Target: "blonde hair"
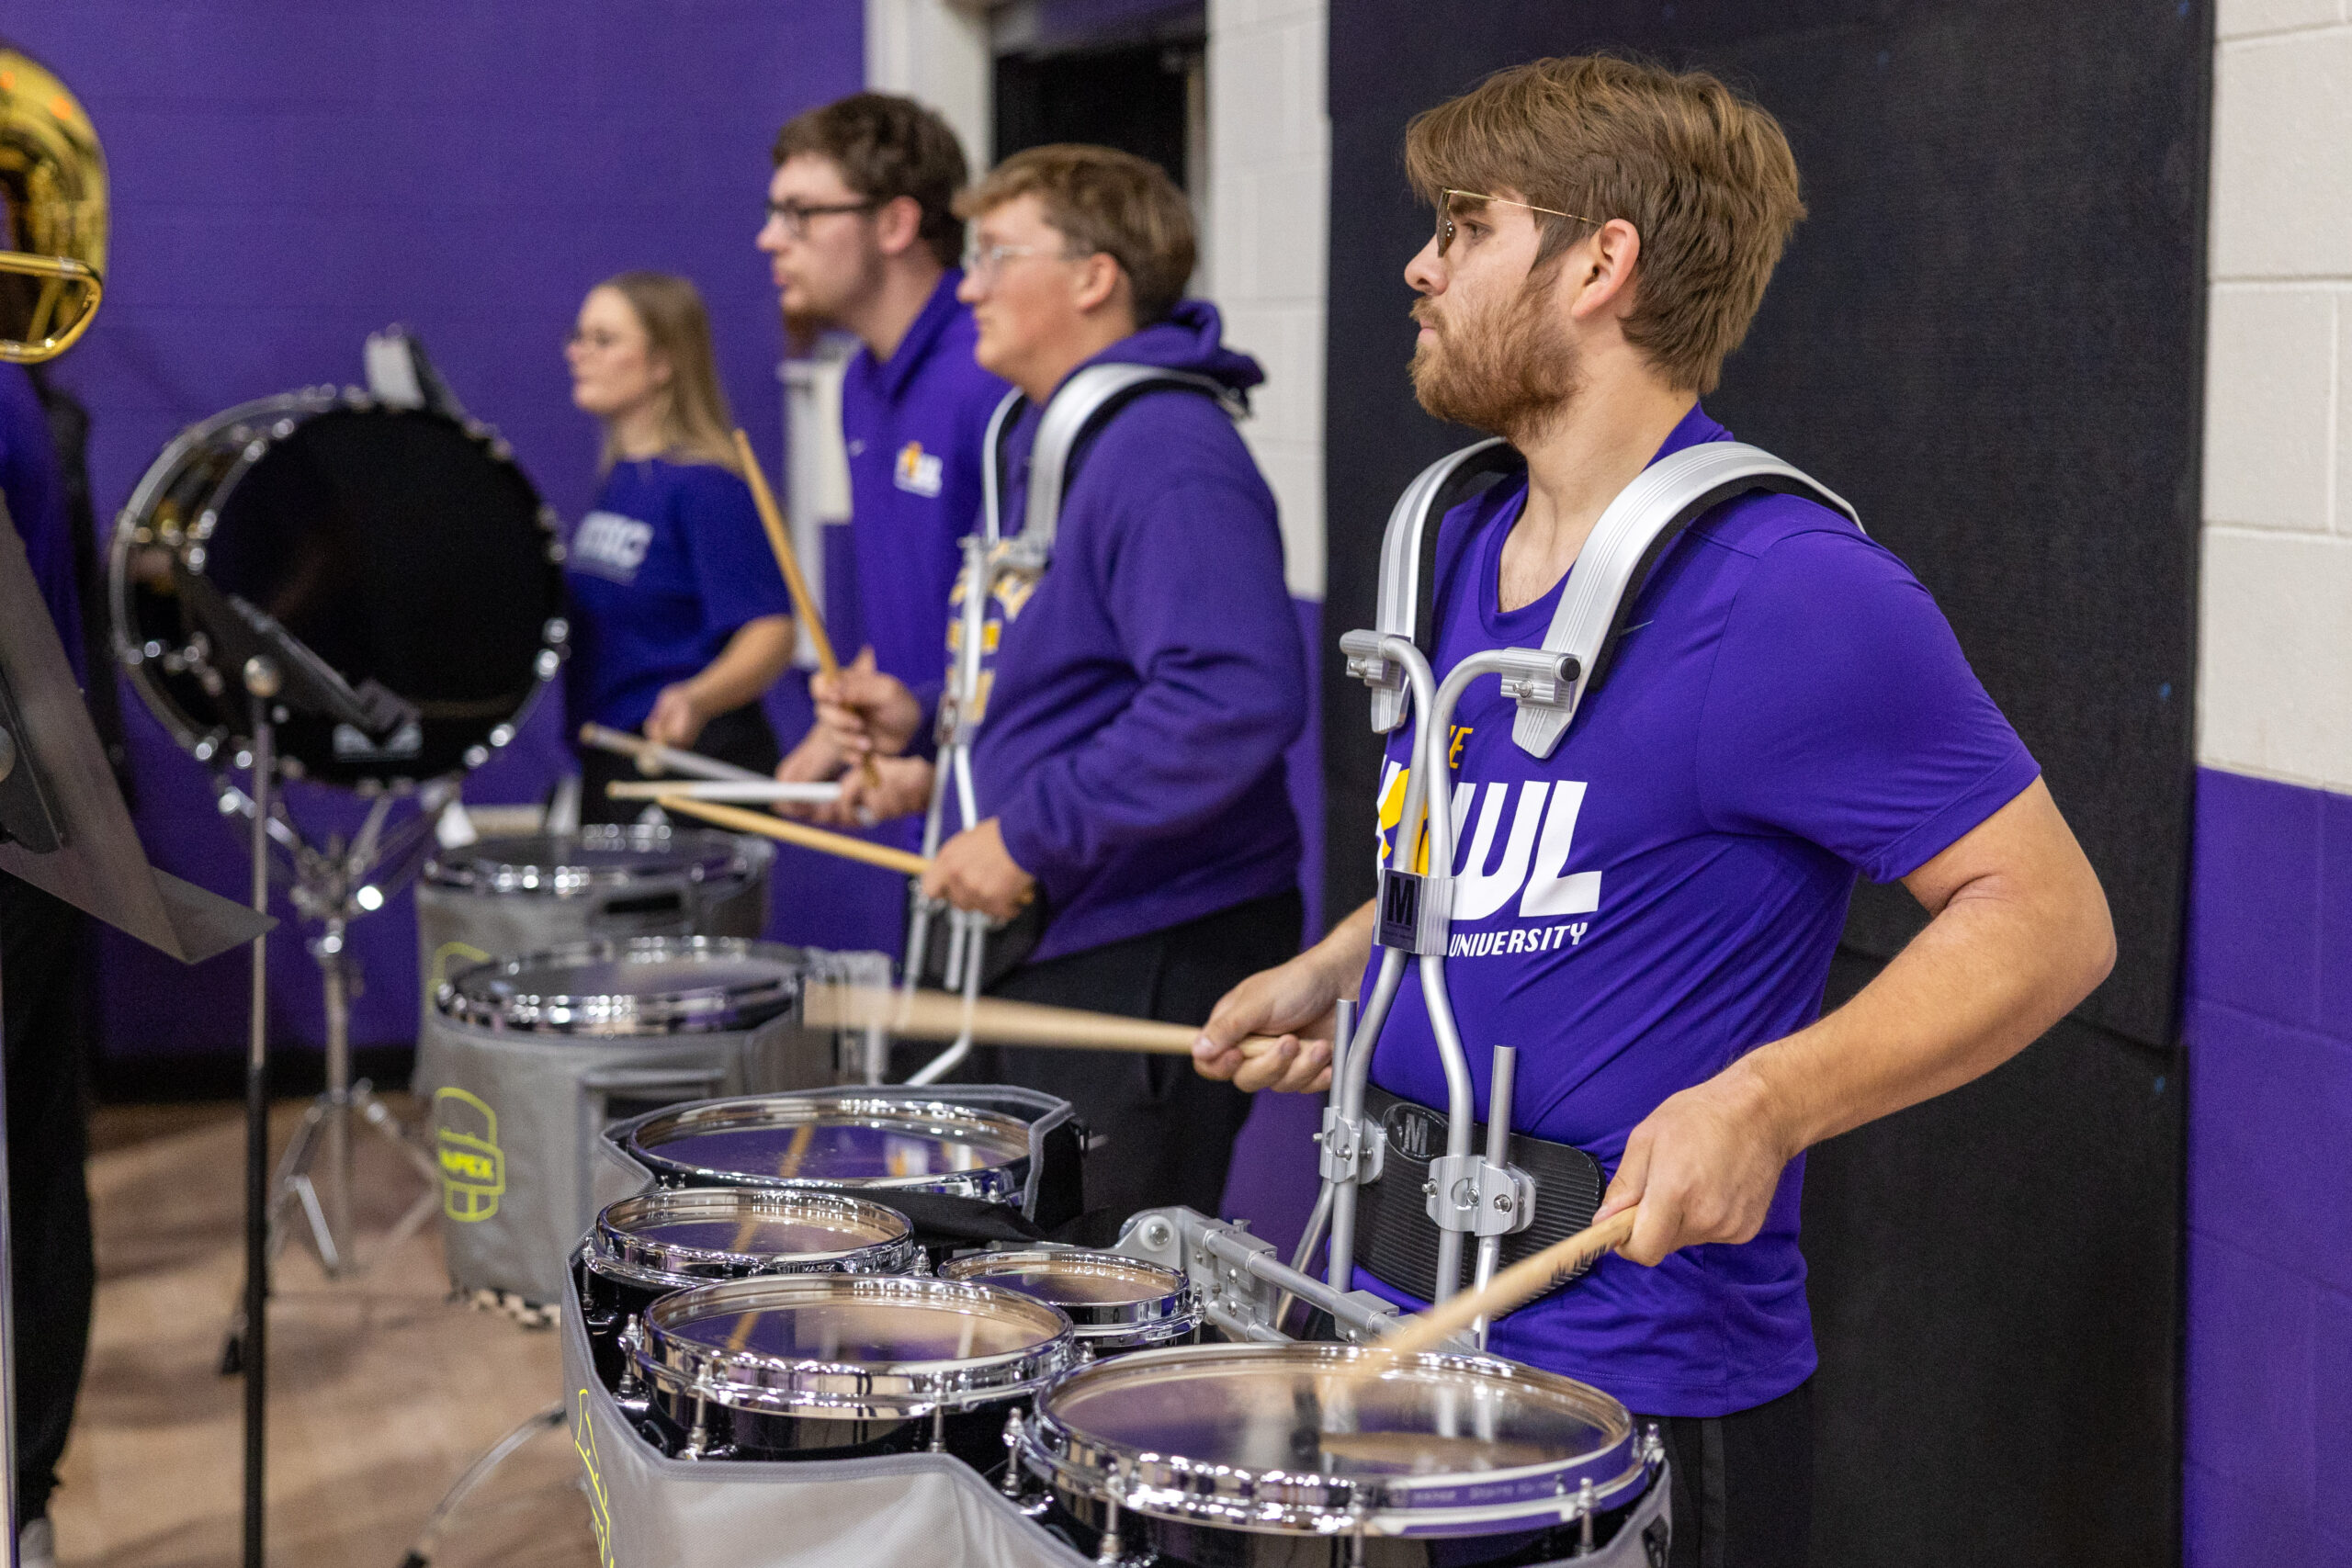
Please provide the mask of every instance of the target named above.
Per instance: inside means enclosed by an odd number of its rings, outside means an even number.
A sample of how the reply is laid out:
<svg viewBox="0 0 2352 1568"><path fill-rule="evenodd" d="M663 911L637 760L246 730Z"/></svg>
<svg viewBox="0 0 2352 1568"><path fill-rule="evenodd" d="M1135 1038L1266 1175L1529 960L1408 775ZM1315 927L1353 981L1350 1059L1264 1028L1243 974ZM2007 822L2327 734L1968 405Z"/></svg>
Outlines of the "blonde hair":
<svg viewBox="0 0 2352 1568"><path fill-rule="evenodd" d="M735 426L725 394L718 382L707 310L693 282L673 275L642 270L621 273L595 286L616 292L628 303L647 334L649 353L659 356L670 367L671 379L658 390L663 400L661 420L665 457L681 461L708 464L734 472L739 467L732 436ZM600 466L608 470L618 456L612 424L606 421Z"/></svg>
<svg viewBox="0 0 2352 1568"><path fill-rule="evenodd" d="M975 186L957 197L956 211L970 220L1027 194L1038 197L1046 221L1066 237L1077 254L1108 254L1117 262L1130 282L1136 327L1151 326L1165 318L1178 303L1196 265L1196 245L1191 212L1182 193L1158 165L1134 154L1091 144L1059 143L1033 147L1006 158Z"/></svg>
<svg viewBox="0 0 2352 1568"><path fill-rule="evenodd" d="M1590 222L1541 213L1537 267L1548 265L1599 222L1626 219L1641 236L1634 307L1624 322L1624 335L1676 388L1703 393L1714 389L1724 357L1743 341L1791 231L1804 215L1794 157L1772 115L1703 72L1681 73L1609 55L1542 60L1498 73L1469 93L1417 116L1407 128L1406 164L1409 180L1422 198L1442 205L1448 190L1513 195L1540 207L1587 216Z"/></svg>

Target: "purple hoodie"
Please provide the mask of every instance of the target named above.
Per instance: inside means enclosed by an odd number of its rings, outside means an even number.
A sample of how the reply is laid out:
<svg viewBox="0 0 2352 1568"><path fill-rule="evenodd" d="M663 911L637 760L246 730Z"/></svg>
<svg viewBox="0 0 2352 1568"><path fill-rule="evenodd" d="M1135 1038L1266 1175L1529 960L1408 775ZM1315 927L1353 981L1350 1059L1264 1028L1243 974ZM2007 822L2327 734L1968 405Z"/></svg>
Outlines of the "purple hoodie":
<svg viewBox="0 0 2352 1568"><path fill-rule="evenodd" d="M1171 927L1296 885L1301 839L1286 788L1283 757L1306 715L1305 654L1285 583L1274 500L1225 411L1197 391L1147 392L1115 412L1083 451L1065 496L1052 562L1031 593L990 604L990 683L973 752L981 814L999 816L1008 851L1040 884L1049 922L1033 958L1041 961ZM1221 347L1219 316L1207 302L1183 301L1169 319L1129 336L1088 363L1140 363L1198 373L1241 391L1263 380L1256 362ZM1004 527L1018 531L1039 411L1028 409L1011 435Z"/></svg>

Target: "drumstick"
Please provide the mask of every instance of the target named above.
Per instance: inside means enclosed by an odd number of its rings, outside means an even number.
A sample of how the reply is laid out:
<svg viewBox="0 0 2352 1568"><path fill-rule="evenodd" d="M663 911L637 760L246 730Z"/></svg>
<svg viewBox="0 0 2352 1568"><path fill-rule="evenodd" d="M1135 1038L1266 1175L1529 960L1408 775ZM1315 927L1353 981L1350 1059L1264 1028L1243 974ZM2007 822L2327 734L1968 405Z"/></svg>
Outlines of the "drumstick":
<svg viewBox="0 0 2352 1568"><path fill-rule="evenodd" d="M1637 1204L1545 1248L1497 1273L1485 1287L1458 1294L1442 1303L1400 1322L1374 1343L1373 1348L1392 1354L1408 1354L1432 1349L1478 1319L1497 1317L1544 1293L1577 1267L1628 1242L1639 1212Z"/></svg>
<svg viewBox="0 0 2352 1568"><path fill-rule="evenodd" d="M654 795L654 804L668 811L675 811L740 831L764 836L784 842L910 875L921 875L930 864L922 855L758 813L671 793Z"/></svg>
<svg viewBox="0 0 2352 1568"><path fill-rule="evenodd" d="M976 1043L1131 1052L1190 1056L1198 1027L993 998L966 998L951 993L931 990L904 991L874 987L812 985L803 990L803 1022L815 1027L856 1027L876 1022L901 1038L956 1039L968 1027ZM1260 1056L1277 1043L1274 1037L1250 1036L1239 1043L1245 1059Z"/></svg>
<svg viewBox="0 0 2352 1568"><path fill-rule="evenodd" d="M781 513L744 432L739 427L732 433L736 449L757 511L802 624L808 635L822 675L835 676L840 669L838 659L802 573ZM863 758L859 773L868 787L878 789L881 781L873 757Z"/></svg>
<svg viewBox="0 0 2352 1568"><path fill-rule="evenodd" d="M577 737L582 744L635 759L648 771L659 769L712 781L765 782L764 774L594 723L582 724Z"/></svg>
<svg viewBox="0 0 2352 1568"><path fill-rule="evenodd" d="M755 778L684 782L667 779L609 782L605 787L608 798L653 801L666 795L696 800L742 804L778 802L821 804L839 800L842 788L838 782L789 782Z"/></svg>
<svg viewBox="0 0 2352 1568"><path fill-rule="evenodd" d="M734 445L752 499L798 616L810 639L821 672L829 676L839 672L839 662L797 562L779 509L745 434L740 427L733 432Z"/></svg>

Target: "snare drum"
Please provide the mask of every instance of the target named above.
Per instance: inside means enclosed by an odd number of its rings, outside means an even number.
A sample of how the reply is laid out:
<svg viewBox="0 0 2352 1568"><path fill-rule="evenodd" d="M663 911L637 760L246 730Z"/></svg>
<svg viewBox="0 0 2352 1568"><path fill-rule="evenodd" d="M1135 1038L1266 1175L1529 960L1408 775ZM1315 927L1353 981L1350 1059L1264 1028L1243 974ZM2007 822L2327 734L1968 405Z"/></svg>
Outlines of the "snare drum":
<svg viewBox="0 0 2352 1568"><path fill-rule="evenodd" d="M1080 1370L1042 1392L1017 1443L1021 1462L1049 1492L1049 1517L1085 1551L1125 1562L1120 1551L1161 1565L1405 1568L1553 1562L1608 1551L1632 1516L1650 1536L1659 1464L1656 1444L1612 1397L1568 1379L1487 1358L1420 1353L1372 1371L1361 1347L1302 1344L1194 1346L1118 1358Z"/></svg>
<svg viewBox="0 0 2352 1568"><path fill-rule="evenodd" d="M798 1025L798 1000L807 961L797 949L730 938L689 937L584 943L473 967L444 986L420 1035L414 1083L430 1102L443 1189L443 1237L451 1280L461 1289L508 1291L540 1303L569 1294L568 1263L597 1213L591 1162L607 1121L682 1100L830 1081L833 1074L833 1035Z"/></svg>
<svg viewBox="0 0 2352 1568"><path fill-rule="evenodd" d="M937 1272L944 1278L990 1284L1035 1297L1059 1308L1071 1319L1080 1348L1091 1358L1193 1342L1198 1338L1205 1313L1197 1295L1182 1274L1150 1262L1111 1252L1067 1248L1025 1248L969 1254L943 1264Z"/></svg>
<svg viewBox="0 0 2352 1568"><path fill-rule="evenodd" d="M621 1369L617 1340L621 1326L665 1294L730 1279L807 1273L897 1275L919 1270L924 1262L909 1221L890 1209L846 1195L815 1190L771 1191L738 1189L686 1189L650 1192L607 1205L581 1249L580 1300L597 1370L610 1387Z"/></svg>
<svg viewBox="0 0 2352 1568"><path fill-rule="evenodd" d="M583 828L575 833L489 840L436 853L422 872L415 892L421 969L428 1010L442 982L475 964L587 941L647 935L758 937L763 923L773 845L753 837L642 824Z"/></svg>
<svg viewBox="0 0 2352 1568"><path fill-rule="evenodd" d="M1070 1322L1057 1308L1012 1292L960 1281L833 1274L737 1280L663 1296L623 1334L628 1368L648 1409L648 1435L676 1456L701 1459L834 1459L928 1448L953 1452L983 1469L1005 1463L1007 1416L1076 1359Z"/></svg>

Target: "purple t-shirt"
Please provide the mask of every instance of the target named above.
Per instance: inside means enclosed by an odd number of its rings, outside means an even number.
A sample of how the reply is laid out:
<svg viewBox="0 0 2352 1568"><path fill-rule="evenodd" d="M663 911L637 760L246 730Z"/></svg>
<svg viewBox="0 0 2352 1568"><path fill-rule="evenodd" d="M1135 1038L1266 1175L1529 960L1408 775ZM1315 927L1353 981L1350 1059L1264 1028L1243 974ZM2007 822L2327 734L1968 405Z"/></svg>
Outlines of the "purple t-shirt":
<svg viewBox="0 0 2352 1568"><path fill-rule="evenodd" d="M1979 683L1933 599L1899 560L1832 510L1794 497L1750 495L1714 508L1669 549L1634 607L1613 669L1547 761L1512 743L1513 707L1491 678L1474 682L1453 716L1452 813L1458 828L1449 987L1483 1115L1495 1045L1519 1048L1513 1128L1589 1151L1612 1173L1631 1130L1665 1099L1814 1021L1857 873L1883 882L1906 876L2030 785L2039 768ZM1489 1342L1497 1352L1594 1383L1645 1415L1717 1416L1754 1406L1795 1388L1815 1367L1798 1232L1803 1158L1787 1168L1760 1235L1746 1245L1687 1247L1650 1269L1610 1255L1585 1278L1498 1322ZM1498 487L1445 517L1439 549L1437 673L1480 649L1541 645L1562 588L1521 609L1499 610L1498 558L1525 496L1524 482ZM1417 977L1409 967L1371 1069L1383 1089L1442 1111L1445 1086ZM1383 820L1399 814L1408 741L1400 730L1383 766ZM1657 454L1729 435L1694 407Z"/></svg>
<svg viewBox="0 0 2352 1568"><path fill-rule="evenodd" d="M969 310L955 299L963 274L949 269L886 363L862 348L845 369L841 416L852 486L854 593L843 596L828 588L829 611L847 596L855 619L847 629L875 650L876 668L922 691L936 690L942 679L949 597L961 567L960 540L978 528L982 482L981 452L988 423L1009 387L974 361L976 333ZM858 646L853 641L839 650L847 660Z"/></svg>
<svg viewBox="0 0 2352 1568"><path fill-rule="evenodd" d="M651 460L616 463L590 512L573 530L568 545L565 580L572 631L565 683L571 727L587 720L627 731L640 728L662 687L697 675L749 620L791 613L788 592L743 479L714 465Z"/></svg>

